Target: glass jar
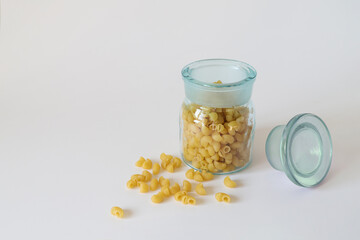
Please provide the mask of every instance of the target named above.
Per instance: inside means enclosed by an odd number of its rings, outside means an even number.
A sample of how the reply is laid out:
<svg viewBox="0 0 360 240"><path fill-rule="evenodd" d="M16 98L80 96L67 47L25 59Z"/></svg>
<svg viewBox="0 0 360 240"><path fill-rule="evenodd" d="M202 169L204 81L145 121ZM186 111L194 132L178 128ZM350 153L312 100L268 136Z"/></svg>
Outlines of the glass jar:
<svg viewBox="0 0 360 240"><path fill-rule="evenodd" d="M215 174L226 174L236 172L245 168L251 163L252 147L255 125L255 120L254 109L251 100L252 87L256 77L256 70L248 64L236 60L220 59L208 59L194 62L189 64L182 69L182 75L185 86L185 99L182 105L180 116L180 134L181 156L184 162L189 166L197 170L204 170L209 171Z"/></svg>

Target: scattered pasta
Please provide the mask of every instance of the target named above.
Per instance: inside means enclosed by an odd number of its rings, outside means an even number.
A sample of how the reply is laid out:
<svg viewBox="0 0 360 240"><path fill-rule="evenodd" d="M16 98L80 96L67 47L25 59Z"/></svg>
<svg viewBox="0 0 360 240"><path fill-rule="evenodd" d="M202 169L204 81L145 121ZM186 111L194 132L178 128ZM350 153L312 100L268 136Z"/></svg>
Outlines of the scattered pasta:
<svg viewBox="0 0 360 240"><path fill-rule="evenodd" d="M149 191L149 187L147 183L143 182L140 182L140 192L143 193L147 193Z"/></svg>
<svg viewBox="0 0 360 240"><path fill-rule="evenodd" d="M180 191L180 187L178 183L175 183L174 185L170 187L170 191L172 195L173 195Z"/></svg>
<svg viewBox="0 0 360 240"><path fill-rule="evenodd" d="M235 188L237 186L236 182L232 181L234 180L231 180L229 176L228 176L224 178L224 185L227 187L231 188Z"/></svg>
<svg viewBox="0 0 360 240"><path fill-rule="evenodd" d="M200 195L206 195L207 193L205 189L204 188L202 183L200 183L196 186L195 190L197 194L198 193Z"/></svg>
<svg viewBox="0 0 360 240"><path fill-rule="evenodd" d="M176 157L171 156L173 155L168 155L164 153L161 153L160 158L162 162L161 163L161 167L169 172L173 173L175 170L175 169L180 167L182 163L180 158Z"/></svg>
<svg viewBox="0 0 360 240"><path fill-rule="evenodd" d="M124 212L122 208L115 206L111 208L111 213L112 215L117 217L119 218L123 218L124 214Z"/></svg>
<svg viewBox="0 0 360 240"><path fill-rule="evenodd" d="M155 178L153 178L150 183L150 190L153 191L158 189L159 185L159 183L157 179Z"/></svg>
<svg viewBox="0 0 360 240"><path fill-rule="evenodd" d="M142 174L145 178L145 180L143 181L147 182L151 180L152 176L152 175L149 171L145 170L142 172Z"/></svg>
<svg viewBox="0 0 360 240"><path fill-rule="evenodd" d="M144 157L140 157L140 159L134 164L138 167L142 167L144 162L145 162L145 158Z"/></svg>
<svg viewBox="0 0 360 240"><path fill-rule="evenodd" d="M193 178L194 180L194 169L189 169L185 174L185 175L187 178L192 180Z"/></svg>
<svg viewBox="0 0 360 240"><path fill-rule="evenodd" d="M150 159L146 159L142 166L143 168L148 170L152 169L152 161Z"/></svg>
<svg viewBox="0 0 360 240"><path fill-rule="evenodd" d="M160 166L159 163L154 163L152 169L154 175L155 175L159 174L160 170Z"/></svg>
<svg viewBox="0 0 360 240"><path fill-rule="evenodd" d="M159 178L160 187L161 185L162 187L165 186L170 186L170 180L165 178L162 176Z"/></svg>
<svg viewBox="0 0 360 240"><path fill-rule="evenodd" d="M183 183L183 190L187 192L190 192L192 190L192 186L190 182L186 180L184 180Z"/></svg>
<svg viewBox="0 0 360 240"><path fill-rule="evenodd" d="M220 202L224 202L229 203L231 202L231 199L229 195L225 193L219 192L220 193L216 193L215 196L216 200Z"/></svg>
<svg viewBox="0 0 360 240"><path fill-rule="evenodd" d="M163 196L162 192L158 192L160 193L154 195L151 197L151 201L154 203L159 203L163 202L164 198L164 194Z"/></svg>
<svg viewBox="0 0 360 240"><path fill-rule="evenodd" d="M126 184L129 189L135 188L137 185L136 181L135 181L131 179L126 183L128 184Z"/></svg>

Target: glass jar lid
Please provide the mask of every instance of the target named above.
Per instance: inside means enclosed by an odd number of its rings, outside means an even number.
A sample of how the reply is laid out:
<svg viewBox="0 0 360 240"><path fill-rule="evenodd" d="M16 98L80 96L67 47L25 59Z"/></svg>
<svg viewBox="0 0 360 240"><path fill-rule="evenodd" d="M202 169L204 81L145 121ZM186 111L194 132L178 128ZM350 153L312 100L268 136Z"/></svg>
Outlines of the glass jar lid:
<svg viewBox="0 0 360 240"><path fill-rule="evenodd" d="M284 125L275 127L270 133L266 142L266 154L269 162L275 169L284 171L290 180L299 186L310 187L317 185L325 178L331 165L332 157L332 143L330 134L328 129L324 122L317 116L313 114L306 113L297 115L290 120L286 126Z"/></svg>

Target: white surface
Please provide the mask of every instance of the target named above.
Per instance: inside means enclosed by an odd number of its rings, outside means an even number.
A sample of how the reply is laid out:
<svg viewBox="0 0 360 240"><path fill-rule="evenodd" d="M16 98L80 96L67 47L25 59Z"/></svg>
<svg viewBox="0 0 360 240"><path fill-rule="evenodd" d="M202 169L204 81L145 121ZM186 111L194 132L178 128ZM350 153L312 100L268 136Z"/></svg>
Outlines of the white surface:
<svg viewBox="0 0 360 240"><path fill-rule="evenodd" d="M3 0L1 8L0 75L0 239L161 239L201 238L206 239L359 239L360 194L359 127L360 117L359 70L360 52L359 15L360 5L357 1L152 1L9 0ZM198 198L199 205L195 207L184 206L172 200L158 206L150 203L150 194L143 195L125 189L125 183L131 174L137 172L134 163L141 154L156 160L161 152L178 154L178 110L184 95L180 71L185 64L195 60L216 57L237 59L250 63L259 71L253 97L257 112L257 124L253 164L247 170L232 176L244 185L235 190L225 190L221 183L222 178L207 184L211 193L220 190L228 192L236 199L233 204L218 204L212 195ZM334 149L333 164L326 180L318 187L311 189L300 188L288 180L284 174L271 168L265 157L264 147L266 136L274 125L286 123L294 114L311 111L323 118L332 133ZM127 218L119 220L110 215L110 207L118 205L126 209ZM176 179L183 179L183 173L174 174Z"/></svg>

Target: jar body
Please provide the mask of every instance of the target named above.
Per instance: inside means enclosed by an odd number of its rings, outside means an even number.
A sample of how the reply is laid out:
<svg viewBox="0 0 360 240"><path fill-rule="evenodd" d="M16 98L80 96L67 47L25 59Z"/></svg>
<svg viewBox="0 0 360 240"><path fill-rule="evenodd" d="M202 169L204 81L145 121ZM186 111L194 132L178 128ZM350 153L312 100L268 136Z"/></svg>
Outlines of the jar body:
<svg viewBox="0 0 360 240"><path fill-rule="evenodd" d="M189 64L183 68L182 72L185 88L185 99L181 107L180 120L180 137L181 155L184 162L189 166L195 169L209 171L215 174L224 174L236 172L245 168L251 163L252 147L255 125L255 120L254 111L251 99L253 84L256 78L256 71L252 66L240 61L225 59L208 59L194 62Z"/></svg>
<svg viewBox="0 0 360 240"><path fill-rule="evenodd" d="M245 168L251 163L252 147L255 125L255 117L252 102L250 101L242 105L226 108L213 107L200 105L192 102L188 99L185 99L181 107L180 122L180 128L181 154L184 161L187 165L198 170L205 170L217 174L237 172Z"/></svg>

